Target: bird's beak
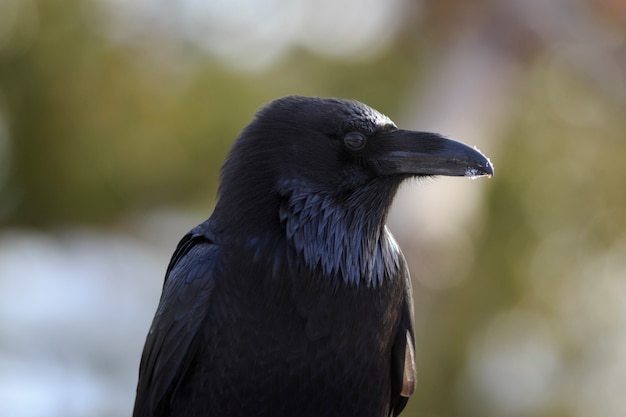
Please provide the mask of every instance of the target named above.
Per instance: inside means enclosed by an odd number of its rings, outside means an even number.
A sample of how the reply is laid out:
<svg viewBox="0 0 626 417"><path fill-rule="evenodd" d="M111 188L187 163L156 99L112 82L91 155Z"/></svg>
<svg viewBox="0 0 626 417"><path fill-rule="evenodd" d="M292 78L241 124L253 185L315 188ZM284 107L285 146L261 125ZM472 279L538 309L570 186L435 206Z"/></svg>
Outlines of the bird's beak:
<svg viewBox="0 0 626 417"><path fill-rule="evenodd" d="M381 147L379 157L381 174L435 175L476 177L485 176L491 177L495 172L489 159L476 149L459 142L449 139L438 134L397 129L386 133L379 143Z"/></svg>

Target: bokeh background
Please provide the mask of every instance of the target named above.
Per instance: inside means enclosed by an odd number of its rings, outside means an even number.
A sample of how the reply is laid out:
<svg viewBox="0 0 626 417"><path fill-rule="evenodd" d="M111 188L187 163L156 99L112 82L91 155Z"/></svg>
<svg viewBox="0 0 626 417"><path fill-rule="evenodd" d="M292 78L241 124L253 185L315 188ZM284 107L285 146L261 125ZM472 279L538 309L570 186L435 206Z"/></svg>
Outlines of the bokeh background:
<svg viewBox="0 0 626 417"><path fill-rule="evenodd" d="M421 0L0 0L0 415L18 417L119 417L131 414L140 353L159 296L166 264L180 236L211 213L221 163L234 138L262 104L287 93L356 98L386 113L402 127L436 131L481 148L493 160L497 174L490 180L442 179L408 182L398 196L388 221L411 265L416 305L418 389L403 415L429 417L626 416L626 2L622 0Z"/></svg>

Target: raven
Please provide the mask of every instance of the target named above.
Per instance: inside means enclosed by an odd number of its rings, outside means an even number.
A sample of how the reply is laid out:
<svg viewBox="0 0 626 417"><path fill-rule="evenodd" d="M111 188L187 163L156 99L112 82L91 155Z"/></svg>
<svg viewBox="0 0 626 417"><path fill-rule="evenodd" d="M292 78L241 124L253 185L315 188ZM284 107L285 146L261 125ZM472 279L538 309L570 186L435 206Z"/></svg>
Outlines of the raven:
<svg viewBox="0 0 626 417"><path fill-rule="evenodd" d="M400 414L416 384L411 285L405 259L386 226L386 216L399 185L405 178L438 175L475 177L494 174L492 164L479 151L438 134L401 130L387 117L360 102L342 99L292 96L275 100L260 110L236 140L223 167L216 206L211 217L181 238L168 266L160 302L147 337L140 365L133 417L198 416L280 416L317 417L336 416L383 417Z"/></svg>

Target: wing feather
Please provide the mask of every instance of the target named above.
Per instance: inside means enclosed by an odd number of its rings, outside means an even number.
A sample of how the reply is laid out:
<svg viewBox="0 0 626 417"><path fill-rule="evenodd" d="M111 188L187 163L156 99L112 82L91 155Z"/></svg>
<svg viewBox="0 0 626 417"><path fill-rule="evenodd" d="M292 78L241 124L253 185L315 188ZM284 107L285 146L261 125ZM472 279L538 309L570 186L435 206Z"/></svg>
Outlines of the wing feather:
<svg viewBox="0 0 626 417"><path fill-rule="evenodd" d="M409 397L415 390L417 380L415 362L414 337L414 319L412 289L411 280L408 272L405 268L404 274L405 286L405 294L402 307L402 314L392 350L392 405L391 414L396 417L405 407Z"/></svg>
<svg viewBox="0 0 626 417"><path fill-rule="evenodd" d="M203 231L194 229L182 239L173 255L168 267L161 297L154 319L146 339L139 370L139 379L133 417L166 416L166 401L186 371L192 356L195 338L206 316L216 277L219 272L219 247Z"/></svg>

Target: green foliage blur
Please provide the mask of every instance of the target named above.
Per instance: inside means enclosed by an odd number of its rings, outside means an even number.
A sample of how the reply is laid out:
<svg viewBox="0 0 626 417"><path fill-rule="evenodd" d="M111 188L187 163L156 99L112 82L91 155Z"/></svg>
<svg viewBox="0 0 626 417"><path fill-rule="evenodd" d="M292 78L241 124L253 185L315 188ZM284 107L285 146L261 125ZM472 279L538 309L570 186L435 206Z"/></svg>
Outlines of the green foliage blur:
<svg viewBox="0 0 626 417"><path fill-rule="evenodd" d="M413 54L394 54L390 51L366 63L334 62L316 57L305 51L297 51L271 70L257 72L235 71L193 47L176 49L165 37L144 40L141 44L115 43L105 37L107 22L97 4L85 1L36 1L37 22L29 22L28 10L18 7L14 30L0 44L0 110L8 144L4 154L6 177L0 184L0 224L43 226L89 223L106 224L133 210L139 210L160 205L182 205L211 202L215 195L218 170L232 141L261 105L277 97L289 94L350 96L393 110L393 102L411 74L404 62L411 60Z"/></svg>
<svg viewBox="0 0 626 417"><path fill-rule="evenodd" d="M487 195L483 231L476 241L475 257L469 279L440 297L424 320L436 323L434 331L423 336L421 358L424 364L437 363L434 367L422 365L421 382L412 405L422 411L414 415L495 417L505 415L542 416L584 416L585 396L597 396L595 406L611 415L619 415L613 407L621 401L619 376L611 377L610 372L620 375L624 368L614 368L617 354L601 352L613 342L622 347L624 342L608 341L622 333L624 313L617 305L624 305L626 268L626 168L621 161L626 152L626 112L613 101L596 93L588 84L546 61L540 61L529 72L524 94L520 96L521 108L510 126L502 152L496 162L496 175ZM459 408L459 393L465 387L471 350L501 317L510 314L526 316L540 329L547 329L547 344L557 351L560 370L550 377L550 385L545 388L546 403L539 412L504 413L502 409L491 409L485 401L486 396L475 387L467 389L473 397L463 398L463 408ZM504 331L499 343L518 343L524 352L524 332L514 326L517 322L513 319L509 331L516 335L508 342ZM500 384L522 392L525 384L512 371ZM579 370L581 366L588 367L589 376ZM590 378L589 385L577 378Z"/></svg>

